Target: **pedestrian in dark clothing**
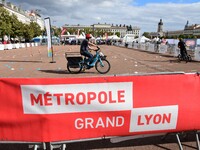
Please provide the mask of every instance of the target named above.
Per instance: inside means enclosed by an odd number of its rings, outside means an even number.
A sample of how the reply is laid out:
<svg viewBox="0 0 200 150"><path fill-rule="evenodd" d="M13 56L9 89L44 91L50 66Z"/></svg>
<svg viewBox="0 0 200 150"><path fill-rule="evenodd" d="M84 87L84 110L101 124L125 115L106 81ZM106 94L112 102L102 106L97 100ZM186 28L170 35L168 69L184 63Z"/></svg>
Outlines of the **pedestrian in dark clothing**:
<svg viewBox="0 0 200 150"><path fill-rule="evenodd" d="M178 47L180 50L181 57L185 56L184 55L184 54L188 54L187 53L185 45L185 42L180 38L179 40Z"/></svg>

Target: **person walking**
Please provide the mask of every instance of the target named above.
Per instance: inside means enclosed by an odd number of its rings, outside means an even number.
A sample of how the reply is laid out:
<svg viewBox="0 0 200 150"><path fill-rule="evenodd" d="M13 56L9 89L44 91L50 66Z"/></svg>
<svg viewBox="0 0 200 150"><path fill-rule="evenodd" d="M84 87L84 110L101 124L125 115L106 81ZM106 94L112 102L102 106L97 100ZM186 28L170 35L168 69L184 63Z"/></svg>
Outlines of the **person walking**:
<svg viewBox="0 0 200 150"><path fill-rule="evenodd" d="M187 54L185 43L182 38L179 38L178 48L180 49L180 52L182 59L186 53Z"/></svg>

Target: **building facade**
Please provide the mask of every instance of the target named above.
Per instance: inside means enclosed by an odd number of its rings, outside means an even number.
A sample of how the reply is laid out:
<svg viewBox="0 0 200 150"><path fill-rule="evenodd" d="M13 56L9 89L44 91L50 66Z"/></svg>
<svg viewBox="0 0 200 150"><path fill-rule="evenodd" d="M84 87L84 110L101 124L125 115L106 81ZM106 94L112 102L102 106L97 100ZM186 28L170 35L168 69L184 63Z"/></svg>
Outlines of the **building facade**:
<svg viewBox="0 0 200 150"><path fill-rule="evenodd" d="M185 36L189 35L194 36L198 36L199 38L200 34L200 24L189 25L189 24L188 20L183 30L171 31L166 32L166 36L170 37L177 36L177 37L181 35L187 35Z"/></svg>
<svg viewBox="0 0 200 150"><path fill-rule="evenodd" d="M164 34L163 27L163 23L161 18L160 21L158 24L158 30L157 31L159 36L163 36Z"/></svg>
<svg viewBox="0 0 200 150"><path fill-rule="evenodd" d="M151 38L156 37L161 37L165 36L165 34L163 29L163 25L164 25L162 20L161 18L159 23L158 21L158 25L157 32L150 32L150 34L149 34Z"/></svg>
<svg viewBox="0 0 200 150"><path fill-rule="evenodd" d="M72 25L66 24L62 27L64 28L71 29L79 30L83 30L87 28L91 31L93 31L93 33L98 32L96 31L111 32L114 36L117 32L120 33L120 37L124 37L127 34L134 34L134 35L139 37L140 35L140 28L138 27L132 27L132 30L130 31L128 31L126 26L123 26L119 25L121 26L116 25L116 26L108 24L103 24L97 23L99 24L87 25L89 26L85 25Z"/></svg>
<svg viewBox="0 0 200 150"><path fill-rule="evenodd" d="M180 37L178 36L183 35L187 36L188 35L195 36L199 37L200 35L200 24L189 25L189 21L188 20L183 30L168 31L164 32L163 27L163 23L161 18L160 21L158 24L158 28L157 32L151 32L150 35L152 37L164 37L162 36L169 37Z"/></svg>
<svg viewBox="0 0 200 150"><path fill-rule="evenodd" d="M35 22L40 26L43 31L44 27L44 21L39 14L37 10L31 11L25 11L20 8L9 2L6 2L6 0L0 0L0 7L2 7L7 10L10 14L10 15L14 15L17 16L18 20L23 23L28 24L30 24L30 22Z"/></svg>

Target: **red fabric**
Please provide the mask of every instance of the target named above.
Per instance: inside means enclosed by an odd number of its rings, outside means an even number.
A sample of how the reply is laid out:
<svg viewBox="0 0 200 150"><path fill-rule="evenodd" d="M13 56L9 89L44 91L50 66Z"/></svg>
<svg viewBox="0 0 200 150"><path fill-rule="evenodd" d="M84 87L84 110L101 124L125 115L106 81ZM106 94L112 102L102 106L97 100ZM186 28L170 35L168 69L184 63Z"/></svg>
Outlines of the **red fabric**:
<svg viewBox="0 0 200 150"><path fill-rule="evenodd" d="M21 141L40 142L74 140L95 138L107 136L117 136L171 132L175 132L189 130L200 130L200 121L199 117L200 111L200 77L195 74L178 74L176 75L163 75L141 76L127 76L105 77L73 78L40 78L22 78L18 79L14 78L0 78L0 93L1 97L0 114L0 139L4 141ZM36 106L39 105L38 109L32 109L32 113L26 112L25 103L30 103L31 108L31 94L24 98L25 93L29 90L32 95L32 104ZM80 97L84 97L84 92L88 90L85 95L89 96L90 100L83 101ZM78 95L79 92L79 99L70 99L70 94ZM61 109L65 112L60 112L61 103L66 104L66 109ZM92 111L85 109L90 107L91 104L95 104ZM51 109L53 102L59 109ZM122 104L126 101L129 105L127 108ZM124 85L128 85L128 87L124 86L112 86L117 84ZM66 86L71 88L63 89L59 87ZM173 122L175 126L171 127L169 124ZM53 92L47 88L52 87ZM67 107L67 102L71 105L70 107ZM47 111L41 111L40 108L45 109ZM95 87L94 91L89 87ZM64 99L60 96L66 95ZM73 108L71 112L67 109ZM83 85L85 88L78 88ZM117 108L115 111L112 107ZM151 126L153 130L149 130ZM65 94L62 95L63 90ZM39 93L35 95L32 93ZM54 93L54 100L52 97ZM68 97L66 96L68 92Z"/></svg>

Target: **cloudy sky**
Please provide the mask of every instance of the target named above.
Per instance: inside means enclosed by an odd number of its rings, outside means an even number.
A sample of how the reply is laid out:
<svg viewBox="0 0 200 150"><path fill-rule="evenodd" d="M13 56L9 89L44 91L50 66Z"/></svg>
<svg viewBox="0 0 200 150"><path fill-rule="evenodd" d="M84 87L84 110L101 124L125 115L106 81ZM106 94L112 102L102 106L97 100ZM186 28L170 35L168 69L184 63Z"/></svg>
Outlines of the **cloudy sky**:
<svg viewBox="0 0 200 150"><path fill-rule="evenodd" d="M164 30L166 31L179 30L183 29L188 19L189 24L200 24L200 0L6 0L16 5L21 7L25 10L33 10L38 9L43 17L50 17L53 25L60 27L66 24L74 24L89 25L97 23L117 24L137 26L141 28L141 33L146 32L157 32L157 25L160 19L162 19L164 23Z"/></svg>

